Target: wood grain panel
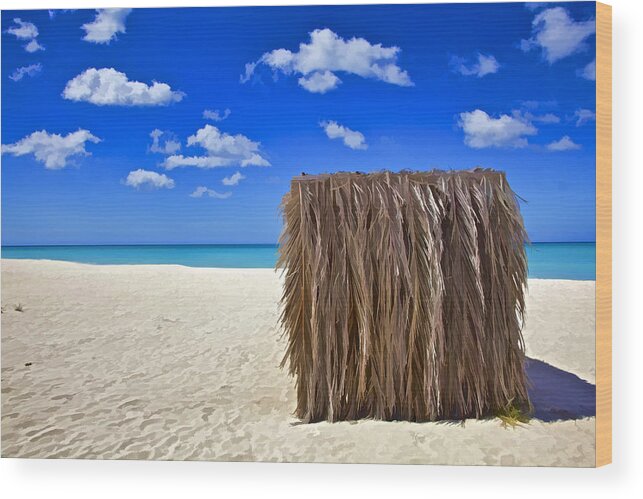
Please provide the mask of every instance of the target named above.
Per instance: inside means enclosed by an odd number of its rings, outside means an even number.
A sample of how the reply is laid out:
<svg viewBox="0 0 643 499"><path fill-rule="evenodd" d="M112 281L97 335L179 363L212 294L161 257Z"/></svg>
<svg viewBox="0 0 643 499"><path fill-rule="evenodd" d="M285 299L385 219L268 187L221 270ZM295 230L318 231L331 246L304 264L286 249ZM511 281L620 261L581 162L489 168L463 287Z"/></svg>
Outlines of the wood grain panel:
<svg viewBox="0 0 643 499"><path fill-rule="evenodd" d="M597 204L596 219L597 239L596 271L596 467L611 463L612 459L612 347L611 343L612 303L611 278L612 260L611 194L612 188L612 49L612 7L606 4L596 3L596 136L597 161L596 166L596 200Z"/></svg>

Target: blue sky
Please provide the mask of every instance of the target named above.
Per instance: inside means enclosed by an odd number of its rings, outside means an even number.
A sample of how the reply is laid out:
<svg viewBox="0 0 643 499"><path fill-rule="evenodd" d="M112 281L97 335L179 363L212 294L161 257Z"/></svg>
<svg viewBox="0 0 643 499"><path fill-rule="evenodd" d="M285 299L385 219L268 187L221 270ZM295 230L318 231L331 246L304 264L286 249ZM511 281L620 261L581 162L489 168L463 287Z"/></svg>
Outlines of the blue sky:
<svg viewBox="0 0 643 499"><path fill-rule="evenodd" d="M44 11L2 11L2 244L273 243L282 229L278 207L293 175L344 170L457 169L485 166L506 171L513 189L526 200L521 209L532 241L593 241L595 237L595 159L594 2L527 5L521 3L395 6L355 6Z"/></svg>

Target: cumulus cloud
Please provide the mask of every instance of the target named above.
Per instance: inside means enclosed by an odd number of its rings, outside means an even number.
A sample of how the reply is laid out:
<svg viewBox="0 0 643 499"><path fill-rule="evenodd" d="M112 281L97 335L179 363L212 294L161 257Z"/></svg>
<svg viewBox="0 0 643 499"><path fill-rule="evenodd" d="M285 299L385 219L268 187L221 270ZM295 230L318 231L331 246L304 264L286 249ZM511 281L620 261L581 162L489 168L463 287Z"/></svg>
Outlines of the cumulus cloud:
<svg viewBox="0 0 643 499"><path fill-rule="evenodd" d="M162 131L158 129L155 129L149 134L152 139L152 144L150 145L149 150L154 153L169 154L173 154L177 152L181 149L181 144L173 133L166 131Z"/></svg>
<svg viewBox="0 0 643 499"><path fill-rule="evenodd" d="M341 81L335 73L342 72L401 86L412 86L413 84L407 72L397 65L397 58L400 51L399 46L385 47L380 44L373 44L362 38L353 38L346 40L329 29L317 29L310 33L309 43L301 43L297 52L282 48L264 53L258 61L246 64L245 73L240 79L243 83L250 79L259 65L266 65L274 71L289 75L299 75L298 84L312 93L324 93L337 87Z"/></svg>
<svg viewBox="0 0 643 499"><path fill-rule="evenodd" d="M364 136L361 132L355 131L341 125L334 121L323 121L319 124L324 130L329 139L341 139L346 146L352 149L367 149L367 145Z"/></svg>
<svg viewBox="0 0 643 499"><path fill-rule="evenodd" d="M324 71L322 72L315 72L308 76L303 76L298 79L298 82L300 86L312 93L318 93L323 94L337 87L342 81L333 73L329 71Z"/></svg>
<svg viewBox="0 0 643 499"><path fill-rule="evenodd" d="M16 82L22 80L26 76L32 77L38 74L42 71L42 67L40 63L20 67L14 70L14 72L8 77L12 80Z"/></svg>
<svg viewBox="0 0 643 499"><path fill-rule="evenodd" d="M586 79L592 81L596 81L596 60L589 63L583 68L577 71L578 76Z"/></svg>
<svg viewBox="0 0 643 499"><path fill-rule="evenodd" d="M24 48L28 53L33 53L40 50L45 50L45 48L41 45L39 43L35 38L25 45L24 44Z"/></svg>
<svg viewBox="0 0 643 499"><path fill-rule="evenodd" d="M546 146L549 151L559 152L560 151L576 150L581 148L581 146L573 142L569 136L565 135L560 140L552 142Z"/></svg>
<svg viewBox="0 0 643 499"><path fill-rule="evenodd" d="M167 157L162 166L169 170L178 167L193 166L201 168L210 168L230 166L269 166L270 164L260 153L260 143L253 141L241 134L231 135L220 131L217 127L207 124L187 139L187 146L199 146L206 150L206 156L192 156L174 155Z"/></svg>
<svg viewBox="0 0 643 499"><path fill-rule="evenodd" d="M231 175L232 176L225 177L222 179L222 183L227 186L236 186L242 180L246 178L247 177L243 175L238 171Z"/></svg>
<svg viewBox="0 0 643 499"><path fill-rule="evenodd" d="M577 109L574 114L574 118L576 121L576 127L580 126L590 121L595 121L597 115L592 111L588 109Z"/></svg>
<svg viewBox="0 0 643 499"><path fill-rule="evenodd" d="M46 169L60 169L66 167L69 158L73 156L84 155L90 155L85 149L86 142L99 143L100 139L91 134L88 130L80 129L78 131L70 133L65 136L57 134L51 134L44 130L34 132L13 144L6 145L2 145L2 154L11 154L15 156L21 156L29 154L33 154L36 160L45 164Z"/></svg>
<svg viewBox="0 0 643 499"><path fill-rule="evenodd" d="M228 118L231 113L230 109L226 108L222 113L218 110L213 110L205 109L203 112L203 118L206 119L218 122L222 121Z"/></svg>
<svg viewBox="0 0 643 499"><path fill-rule="evenodd" d="M174 180L168 177L164 174L160 174L156 172L142 169L130 171L125 181L125 185L136 188L138 188L145 186L155 189L165 188L170 189L174 188L175 185Z"/></svg>
<svg viewBox="0 0 643 499"><path fill-rule="evenodd" d="M17 39L22 40L27 40L29 42L22 47L28 52L31 53L41 50L45 50L43 46L39 44L36 38L39 34L38 28L33 23L24 21L19 18L14 18L13 21L15 25L10 27L6 31L6 33L16 36Z"/></svg>
<svg viewBox="0 0 643 499"><path fill-rule="evenodd" d="M16 36L17 39L22 40L30 40L37 37L39 33L37 26L30 22L23 21L19 18L14 18L13 21L15 25L10 27L6 30L6 33Z"/></svg>
<svg viewBox="0 0 643 499"><path fill-rule="evenodd" d="M106 9L96 9L96 18L91 22L85 24L81 27L86 33L82 40L94 43L104 44L108 44L117 38L117 33L126 33L125 20L132 10L128 8L108 8Z"/></svg>
<svg viewBox="0 0 643 499"><path fill-rule="evenodd" d="M551 64L573 54L585 48L585 40L595 33L595 20L579 21L574 21L567 10L562 7L555 7L544 10L536 15L532 23L532 37L521 41L521 47L525 52L537 48L542 49L543 57Z"/></svg>
<svg viewBox="0 0 643 499"><path fill-rule="evenodd" d="M220 193L212 189L210 189L204 186L198 186L195 191L190 194L190 197L196 198L200 198L206 195L209 197L219 199L225 199L229 198L232 194L231 192Z"/></svg>
<svg viewBox="0 0 643 499"><path fill-rule="evenodd" d="M98 105L143 106L161 106L181 101L186 94L178 91L173 91L169 85L164 83L154 82L150 85L141 82L129 80L126 74L111 68L89 68L75 77L67 83L62 95L66 99L76 101L83 101Z"/></svg>
<svg viewBox="0 0 643 499"><path fill-rule="evenodd" d="M464 142L470 147L478 149L491 147L504 148L523 148L529 143L524 136L535 135L537 131L533 124L521 117L503 114L496 118L490 116L479 108L471 112L460 113L460 119L458 124L463 130L465 135Z"/></svg>
<svg viewBox="0 0 643 499"><path fill-rule="evenodd" d="M485 55L478 52L476 62L467 65L467 60L461 57L454 56L451 59L452 70L466 76L476 76L480 78L484 76L498 72L500 65L493 55Z"/></svg>

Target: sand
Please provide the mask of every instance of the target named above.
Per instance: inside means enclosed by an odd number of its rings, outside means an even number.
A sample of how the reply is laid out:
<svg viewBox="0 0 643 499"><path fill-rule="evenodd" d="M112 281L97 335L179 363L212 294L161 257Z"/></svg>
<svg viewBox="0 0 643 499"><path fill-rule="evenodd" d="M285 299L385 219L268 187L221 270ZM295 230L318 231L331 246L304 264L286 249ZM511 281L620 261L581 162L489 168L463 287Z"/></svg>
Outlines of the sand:
<svg viewBox="0 0 643 499"><path fill-rule="evenodd" d="M301 424L292 415L295 405L294 381L279 366L285 346L278 325L279 276L269 269L201 269L167 265L97 266L53 261L2 260L2 457L129 459L367 463L419 463L473 465L593 466L595 421L590 410L573 408L577 389L583 392L595 382L594 355L594 281L530 280L525 335L527 355L548 364L536 363L549 386L541 386L538 412L549 416L517 428L505 428L498 419L468 420L462 423L356 422Z"/></svg>

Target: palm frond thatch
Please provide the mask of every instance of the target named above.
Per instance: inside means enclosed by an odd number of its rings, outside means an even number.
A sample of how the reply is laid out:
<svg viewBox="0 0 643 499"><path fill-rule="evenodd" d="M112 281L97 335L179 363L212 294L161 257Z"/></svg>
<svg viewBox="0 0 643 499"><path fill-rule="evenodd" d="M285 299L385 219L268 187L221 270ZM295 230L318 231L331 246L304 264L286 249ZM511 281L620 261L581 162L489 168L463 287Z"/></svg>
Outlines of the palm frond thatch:
<svg viewBox="0 0 643 499"><path fill-rule="evenodd" d="M478 169L470 171L445 171L360 174L346 173L295 177L282 204L285 227L281 238L279 266L285 273L281 321L289 343L283 363L296 378L297 400L296 416L305 421L368 419L425 421L488 416L514 405L528 406L521 327L524 311L524 291L527 277L526 236L516 197L502 172Z"/></svg>

